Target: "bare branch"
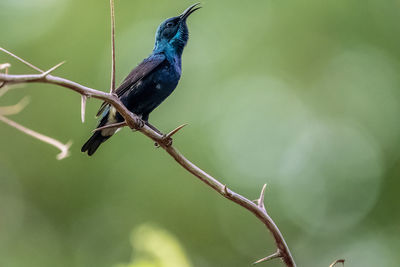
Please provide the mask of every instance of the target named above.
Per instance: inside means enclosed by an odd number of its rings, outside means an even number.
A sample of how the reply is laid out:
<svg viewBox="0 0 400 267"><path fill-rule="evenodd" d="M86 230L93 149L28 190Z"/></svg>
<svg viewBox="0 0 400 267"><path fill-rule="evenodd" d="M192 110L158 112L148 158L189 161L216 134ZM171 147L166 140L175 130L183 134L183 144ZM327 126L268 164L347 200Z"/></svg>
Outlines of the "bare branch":
<svg viewBox="0 0 400 267"><path fill-rule="evenodd" d="M0 115L12 115L20 113L29 103L30 101L29 97L24 97L24 98L20 100L17 104L10 106L0 107Z"/></svg>
<svg viewBox="0 0 400 267"><path fill-rule="evenodd" d="M124 120L124 122L122 122L111 124L101 127L95 129L91 132L96 132L101 130L113 128L120 128L128 125L127 124Z"/></svg>
<svg viewBox="0 0 400 267"><path fill-rule="evenodd" d="M59 160L63 159L69 156L69 149L72 143L68 142L67 144L63 144L57 140L34 131L19 124L1 115L0 116L0 120L9 125L19 130L24 133L33 137L41 141L51 145L57 148L61 151L56 157Z"/></svg>
<svg viewBox="0 0 400 267"><path fill-rule="evenodd" d="M113 93L115 90L115 80L116 64L115 41L115 23L114 0L110 0L111 23L111 49L112 63L111 76L111 80L110 93Z"/></svg>
<svg viewBox="0 0 400 267"><path fill-rule="evenodd" d="M282 256L279 250L278 251L271 255L261 259L253 263L253 265L258 264L260 263L269 261L273 259L282 257Z"/></svg>
<svg viewBox="0 0 400 267"><path fill-rule="evenodd" d="M86 95L81 95L81 120L83 124L85 121L85 117L86 105L87 99Z"/></svg>
<svg viewBox="0 0 400 267"><path fill-rule="evenodd" d="M334 267L336 264L341 263L342 263L344 267L345 260L343 259L339 259L335 261L328 267Z"/></svg>
<svg viewBox="0 0 400 267"><path fill-rule="evenodd" d="M39 72L43 73L44 71L30 63L17 56L16 55L1 47L0 46L0 51L2 51L7 54L13 57L26 65Z"/></svg>

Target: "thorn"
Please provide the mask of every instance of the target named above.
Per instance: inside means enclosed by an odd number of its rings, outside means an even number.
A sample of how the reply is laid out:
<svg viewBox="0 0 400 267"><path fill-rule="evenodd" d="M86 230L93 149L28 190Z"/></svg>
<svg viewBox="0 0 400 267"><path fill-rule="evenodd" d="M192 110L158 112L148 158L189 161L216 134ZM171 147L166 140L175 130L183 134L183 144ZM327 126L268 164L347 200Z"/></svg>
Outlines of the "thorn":
<svg viewBox="0 0 400 267"><path fill-rule="evenodd" d="M328 267L333 267L337 264L340 263L344 264L342 265L344 266L345 259L339 259L335 261Z"/></svg>
<svg viewBox="0 0 400 267"><path fill-rule="evenodd" d="M11 64L9 63L2 63L4 64L0 64L0 70L6 70L11 67Z"/></svg>
<svg viewBox="0 0 400 267"><path fill-rule="evenodd" d="M122 122L111 124L101 127L95 129L91 132L96 132L102 130L112 128L120 128L128 125L127 124L124 120L124 122Z"/></svg>
<svg viewBox="0 0 400 267"><path fill-rule="evenodd" d="M87 96L85 95L81 95L81 120L83 124L85 121L85 112L86 108Z"/></svg>
<svg viewBox="0 0 400 267"><path fill-rule="evenodd" d="M230 195L228 191L228 189L226 185L224 185L223 190L224 194L228 195L229 196Z"/></svg>
<svg viewBox="0 0 400 267"><path fill-rule="evenodd" d="M4 68L5 71L6 76L8 74L8 70L11 66L11 64L9 63L2 63L4 64L0 64L0 70L3 70ZM4 87L6 84L5 80L4 83L3 81L0 85L0 89Z"/></svg>
<svg viewBox="0 0 400 267"><path fill-rule="evenodd" d="M166 135L165 137L168 138L172 137L174 135L183 128L189 124L186 123L184 124L183 124L179 126L175 129Z"/></svg>
<svg viewBox="0 0 400 267"><path fill-rule="evenodd" d="M257 203L258 207L264 210L265 210L264 200L265 192L267 184L264 184L264 185L261 191L259 199L258 198Z"/></svg>
<svg viewBox="0 0 400 267"><path fill-rule="evenodd" d="M67 61L62 61L64 62L61 62L48 70L47 71L42 73L42 76L45 77L58 68L66 62Z"/></svg>
<svg viewBox="0 0 400 267"><path fill-rule="evenodd" d="M271 255L261 259L253 263L253 265L260 264L258 263L266 262L273 259L278 258L283 256L281 254L279 249L278 251Z"/></svg>

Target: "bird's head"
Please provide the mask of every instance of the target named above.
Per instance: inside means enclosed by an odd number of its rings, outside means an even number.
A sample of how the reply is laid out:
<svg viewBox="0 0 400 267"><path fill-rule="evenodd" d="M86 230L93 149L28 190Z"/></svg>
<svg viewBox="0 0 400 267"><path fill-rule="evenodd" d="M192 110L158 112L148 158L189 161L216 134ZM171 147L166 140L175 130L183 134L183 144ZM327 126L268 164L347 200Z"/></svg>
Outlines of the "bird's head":
<svg viewBox="0 0 400 267"><path fill-rule="evenodd" d="M154 51L160 51L173 52L181 54L188 40L189 36L188 28L186 22L186 20L192 13L201 8L198 3L197 3L187 8L180 16L169 18L160 24L157 30L156 37L155 46Z"/></svg>

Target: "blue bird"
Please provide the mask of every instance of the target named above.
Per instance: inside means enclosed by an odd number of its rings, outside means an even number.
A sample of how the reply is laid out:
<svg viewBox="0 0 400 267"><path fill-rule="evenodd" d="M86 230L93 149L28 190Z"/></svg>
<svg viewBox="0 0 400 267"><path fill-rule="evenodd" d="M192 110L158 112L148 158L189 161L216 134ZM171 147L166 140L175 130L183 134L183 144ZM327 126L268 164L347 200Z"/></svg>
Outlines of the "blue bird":
<svg viewBox="0 0 400 267"><path fill-rule="evenodd" d="M198 3L189 7L179 16L170 18L161 23L156 31L155 44L152 54L132 70L115 92L125 106L133 113L139 116L146 124L149 118L149 114L167 98L175 89L181 77L182 66L181 59L184 48L188 41L189 35L188 28L186 22L187 17L200 8ZM81 152L87 152L89 156L93 155L100 145L112 136L117 130L117 128L109 128L95 132L83 146ZM115 110L115 108L104 102L96 115L101 117L97 128L124 121L123 117Z"/></svg>

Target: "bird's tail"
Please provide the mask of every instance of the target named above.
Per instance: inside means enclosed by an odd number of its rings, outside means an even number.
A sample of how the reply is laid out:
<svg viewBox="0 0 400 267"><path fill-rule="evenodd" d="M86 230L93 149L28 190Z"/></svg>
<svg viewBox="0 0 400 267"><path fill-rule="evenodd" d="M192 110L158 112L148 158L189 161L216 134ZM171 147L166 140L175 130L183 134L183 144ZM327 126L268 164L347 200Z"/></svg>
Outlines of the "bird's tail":
<svg viewBox="0 0 400 267"><path fill-rule="evenodd" d="M112 136L103 136L101 133L101 131L98 131L94 133L82 147L81 150L83 152L87 152L89 156L93 155L100 145Z"/></svg>

